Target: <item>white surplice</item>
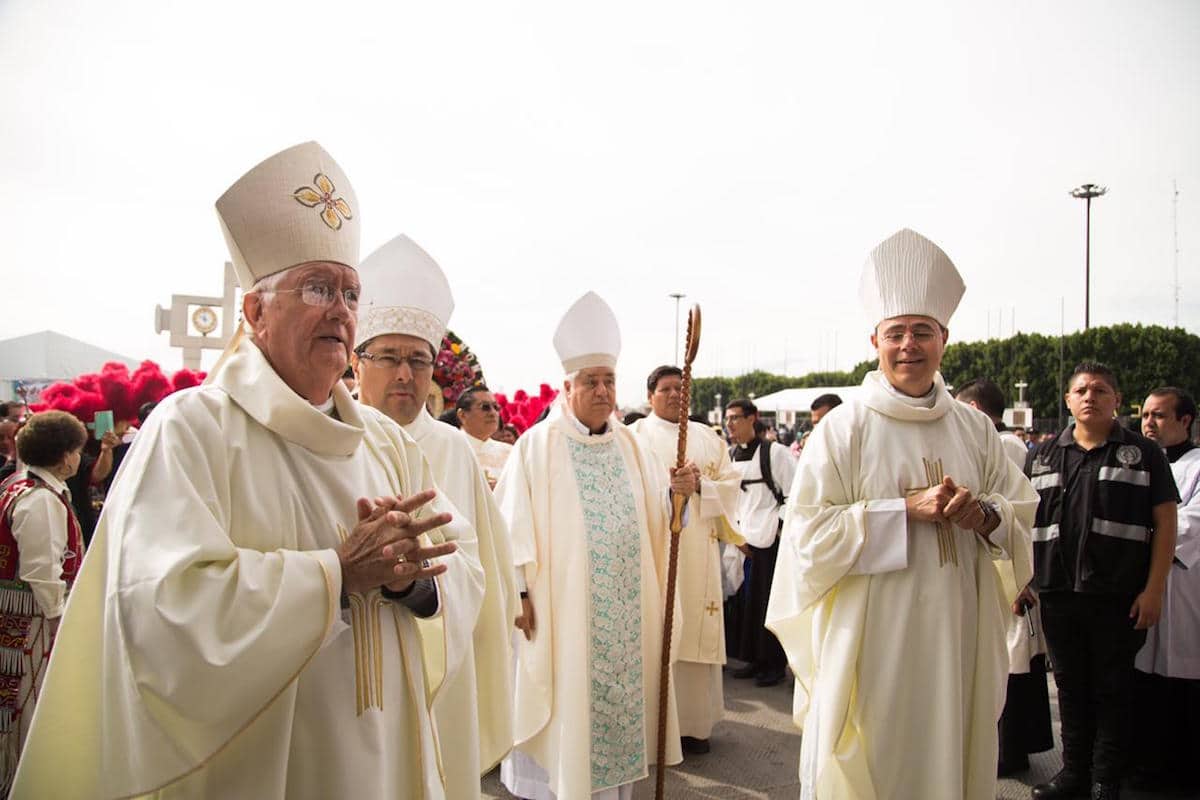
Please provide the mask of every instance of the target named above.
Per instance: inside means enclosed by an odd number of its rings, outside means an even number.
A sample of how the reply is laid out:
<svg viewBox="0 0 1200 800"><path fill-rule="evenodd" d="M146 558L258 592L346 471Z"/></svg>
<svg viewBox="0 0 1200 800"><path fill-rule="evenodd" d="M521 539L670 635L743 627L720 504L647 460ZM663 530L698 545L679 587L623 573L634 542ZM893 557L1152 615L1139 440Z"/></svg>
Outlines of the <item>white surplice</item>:
<svg viewBox="0 0 1200 800"><path fill-rule="evenodd" d="M486 478L494 481L498 480L513 449L513 445L489 438L481 440L464 432L463 432Z"/></svg>
<svg viewBox="0 0 1200 800"><path fill-rule="evenodd" d="M669 523L662 466L626 427L612 419L605 434L588 435L560 402L547 420L531 428L518 440L495 492L511 532L515 565L521 570L536 617L536 631L531 641L518 637L514 727L515 747L501 774L511 779L516 768L523 794L577 800L625 786L647 775L655 754ZM681 761L673 692L668 692L667 763ZM521 771L530 758L540 770Z"/></svg>
<svg viewBox="0 0 1200 800"><path fill-rule="evenodd" d="M795 720L803 729L800 775L803 797L824 800L951 797L978 800L995 798L998 720L1003 706L1008 668L1004 638L1007 610L991 558L1012 557L1018 585L1026 585L1032 572L1030 528L1038 497L1026 478L1005 453L989 418L950 397L939 374L928 400L902 397L875 371L863 380L864 393L829 412L806 442L791 491L766 625L779 637L796 677ZM986 542L974 532L948 526L957 561L941 562L936 526L906 519L905 494L927 487L938 471L996 506L1002 521Z"/></svg>
<svg viewBox="0 0 1200 800"><path fill-rule="evenodd" d="M1171 466L1181 500L1177 507L1177 536L1175 557L1169 573L1160 621L1149 630L1146 643L1137 655L1136 666L1140 671L1176 678L1200 680L1200 448L1190 450L1173 462Z"/></svg>
<svg viewBox="0 0 1200 800"><path fill-rule="evenodd" d="M1011 607L1007 617L1006 644L1009 660L1009 674L1029 674L1032 659L1047 652L1039 606L1034 605L1021 616L1011 613ZM1028 451L1027 445L1015 434L1008 430L1000 432L999 437L1006 455L1023 471ZM1015 597L1025 586L1017 586L1012 563L1006 559L999 559L994 562L1000 579L1002 590L1007 597Z"/></svg>
<svg viewBox="0 0 1200 800"><path fill-rule="evenodd" d="M720 542L736 546L745 542L733 526L739 502L741 475L732 465L724 442L708 426L692 423L688 425L686 457L701 471L700 492L689 499L689 524L681 531L678 552L677 579L682 625L674 634L676 689L680 734L706 740L723 714L723 682L720 666L726 662ZM667 466L675 466L679 426L652 414L630 426L631 430L649 446L667 473Z"/></svg>
<svg viewBox="0 0 1200 800"><path fill-rule="evenodd" d="M434 799L445 796L440 770L456 768L453 753L440 753L429 710L445 678L452 678L468 650L484 583L471 527L458 520L434 532L434 539L456 538L461 549L444 560L450 569L438 579L438 635L426 641L409 610L373 591L341 608L341 573L335 547L357 522L356 499L435 488L416 444L391 420L354 402L340 382L333 389L334 416L326 415L289 389L254 345L245 340L207 384L165 398L139 434L110 493L90 550L70 596L43 692L18 772L14 797L109 798L130 796L296 798L379 796ZM429 511L454 509L440 498Z"/></svg>
<svg viewBox="0 0 1200 800"><path fill-rule="evenodd" d="M419 445L431 467L436 484L475 531L486 582L483 602L473 637L473 659L444 688L433 711L444 746L452 737L456 762L463 768L447 774L447 796L455 799L480 796L479 775L492 769L512 748L512 654L511 637L520 606L508 530L492 492L477 463L465 432L436 420L423 407L416 418L404 428ZM478 740L477 749L469 745Z"/></svg>

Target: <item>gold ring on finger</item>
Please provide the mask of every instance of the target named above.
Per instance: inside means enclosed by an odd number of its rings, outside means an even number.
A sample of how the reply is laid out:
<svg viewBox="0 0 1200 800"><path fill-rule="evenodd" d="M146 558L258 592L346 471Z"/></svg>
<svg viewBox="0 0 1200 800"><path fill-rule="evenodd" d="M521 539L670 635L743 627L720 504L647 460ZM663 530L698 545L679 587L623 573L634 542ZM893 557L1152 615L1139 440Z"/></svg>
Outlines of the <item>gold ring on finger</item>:
<svg viewBox="0 0 1200 800"><path fill-rule="evenodd" d="M407 563L407 559L406 555L402 553L397 558L397 563L403 564Z"/></svg>

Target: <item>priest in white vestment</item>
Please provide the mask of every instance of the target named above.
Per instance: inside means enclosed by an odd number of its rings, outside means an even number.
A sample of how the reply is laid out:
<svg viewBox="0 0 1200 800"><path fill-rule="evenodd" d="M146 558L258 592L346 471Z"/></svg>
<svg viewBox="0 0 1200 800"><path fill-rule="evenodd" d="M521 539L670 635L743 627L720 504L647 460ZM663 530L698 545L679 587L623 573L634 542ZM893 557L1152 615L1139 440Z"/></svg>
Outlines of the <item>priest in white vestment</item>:
<svg viewBox="0 0 1200 800"><path fill-rule="evenodd" d="M12 797L25 798L221 798L445 797L443 772L455 769L455 755L441 751L429 708L464 659L484 591L471 528L449 518L427 470L416 444L391 420L354 402L340 381L354 340L358 299L358 206L352 188L336 162L314 142L285 150L253 168L217 201L217 211L244 294L242 310L250 335L237 334L205 384L170 396L148 418L113 487L66 611ZM416 617L428 617L434 636L417 631Z"/></svg>
<svg viewBox="0 0 1200 800"><path fill-rule="evenodd" d="M709 739L714 726L723 716L724 704L722 666L726 661L720 543L742 547L745 541L732 524L737 517L741 476L731 463L724 441L705 424L688 424L685 462L696 469L701 490L689 499L689 523L680 533L677 580L682 624L675 632L674 678L683 753L701 754L710 751ZM631 424L630 429L646 443L663 465L674 465L677 461L679 422L687 416L681 408L682 371L676 366L661 366L651 373L646 384L652 414Z"/></svg>
<svg viewBox="0 0 1200 800"><path fill-rule="evenodd" d="M513 449L513 445L491 438L500 425L500 407L491 391L485 386L475 386L467 389L456 401L456 417L490 486L494 488Z"/></svg>
<svg viewBox="0 0 1200 800"><path fill-rule="evenodd" d="M615 317L604 300L589 292L571 307L560 322L553 341L568 379L551 415L520 437L497 487L497 497L513 537L514 558L525 593L518 641L513 754L502 764L502 781L515 795L532 800L630 799L634 782L647 776L655 758L669 538L669 500L665 468L615 417L615 369L621 341ZM681 760L673 692L667 691L667 763ZM671 471L670 489L690 496L698 488L692 470Z"/></svg>
<svg viewBox="0 0 1200 800"><path fill-rule="evenodd" d="M414 438L432 468L434 480L462 517L475 531L486 582L483 604L473 635L473 657L444 688L433 712L444 748L452 748L457 769L447 772L447 796L457 799L480 796L480 775L495 767L512 746L512 635L519 604L507 527L464 433L431 417L424 402L432 383L435 359L455 304L448 281L438 264L411 239L401 234L364 259L358 271L364 287L353 363L362 401L389 416Z"/></svg>
<svg viewBox="0 0 1200 800"><path fill-rule="evenodd" d="M825 800L936 798L991 800L996 796L997 719L1002 709L1008 666L1005 637L1009 598L1003 597L992 558L1011 558L1018 587L1027 584L1032 570L1030 527L1038 498L1027 479L1005 453L991 421L950 397L938 369L948 333L947 323L965 288L955 268L939 247L906 229L885 240L870 254L860 285L880 363L864 380L862 394L829 412L806 442L791 491L768 615L768 627L779 636L796 677L795 719L803 728L800 768L801 797Z"/></svg>

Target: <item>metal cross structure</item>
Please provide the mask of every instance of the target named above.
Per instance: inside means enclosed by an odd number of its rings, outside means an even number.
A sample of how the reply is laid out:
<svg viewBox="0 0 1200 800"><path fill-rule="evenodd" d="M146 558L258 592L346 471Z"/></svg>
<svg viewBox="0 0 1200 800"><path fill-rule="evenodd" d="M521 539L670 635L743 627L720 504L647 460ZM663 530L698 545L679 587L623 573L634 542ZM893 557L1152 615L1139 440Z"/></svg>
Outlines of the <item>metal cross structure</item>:
<svg viewBox="0 0 1200 800"><path fill-rule="evenodd" d="M223 350L233 335L236 319L235 309L237 282L231 261L225 262L223 295L219 296L172 295L171 306L166 309L156 305L155 316L156 333L170 332L170 346L183 349L183 366L188 369L201 370L201 354L204 349ZM219 335L211 335L219 329Z"/></svg>

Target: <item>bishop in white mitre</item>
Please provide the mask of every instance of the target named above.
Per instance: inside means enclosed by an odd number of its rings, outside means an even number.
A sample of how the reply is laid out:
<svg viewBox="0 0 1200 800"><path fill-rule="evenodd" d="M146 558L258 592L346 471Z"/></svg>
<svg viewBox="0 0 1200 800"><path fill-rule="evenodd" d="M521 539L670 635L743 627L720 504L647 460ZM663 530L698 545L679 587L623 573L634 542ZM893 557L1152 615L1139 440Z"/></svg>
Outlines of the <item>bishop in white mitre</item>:
<svg viewBox="0 0 1200 800"><path fill-rule="evenodd" d="M455 768L446 772L447 796L458 799L480 796L480 775L497 765L512 745L512 632L519 605L508 529L464 433L431 417L425 404L433 379L434 363L455 304L447 278L437 263L409 237L400 234L365 258L359 269L364 288L353 362L362 402L386 414L414 438L432 469L434 480L465 522L474 527L485 578L483 605L473 633L473 656L443 689L433 712L444 750L452 750Z"/></svg>
<svg viewBox="0 0 1200 800"><path fill-rule="evenodd" d="M470 526L450 520L440 497L428 502L434 483L415 443L391 419L354 401L340 381L353 343L360 286L357 272L360 208L344 172L322 148L312 142L288 149L255 166L217 201L217 211L244 295L242 310L250 335L237 334L205 384L164 399L141 429L114 485L66 611L12 797L30 798L211 798L446 797L442 774L455 768L456 754L441 748L429 709L468 653L484 587ZM417 629L423 615L435 636Z"/></svg>
<svg viewBox="0 0 1200 800"><path fill-rule="evenodd" d="M724 441L705 424L688 424L685 462L696 469L700 490L689 499L689 523L680 533L678 554L678 585L682 625L676 632L674 678L683 753L705 753L710 749L709 740L714 724L722 718L724 709L722 665L726 662L720 543L739 547L746 542L732 524L737 519L741 474L733 467ZM665 466L676 464L680 421L686 422L686 411L681 407L682 371L676 366L661 366L651 373L646 384L652 413L629 426Z"/></svg>
<svg viewBox="0 0 1200 800"><path fill-rule="evenodd" d="M630 799L634 782L645 777L655 758L669 537L669 500L666 469L615 416L615 368L620 348L619 329L610 307L591 291L571 306L560 322L553 341L566 374L564 389L550 416L519 438L495 491L513 538L514 560L524 586L523 613L517 624L526 635L518 639L513 754L502 764L502 781L515 795L532 800ZM667 763L681 760L673 692L667 691ZM672 491L693 494L697 486L692 470L680 470L669 479Z"/></svg>
<svg viewBox="0 0 1200 800"><path fill-rule="evenodd" d="M829 412L806 442L791 490L766 623L783 645L796 678L795 719L803 728L800 767L802 797L822 800L864 798L995 798L998 724L1009 666L1004 637L1012 599L1002 593L992 559L1011 558L1017 586L1025 586L1032 571L1030 527L1038 498L1018 467L1007 456L989 418L951 398L938 371L951 317L965 288L954 265L940 248L915 232L906 229L885 240L869 255L859 289L872 326L880 368L864 377L862 394Z"/></svg>

